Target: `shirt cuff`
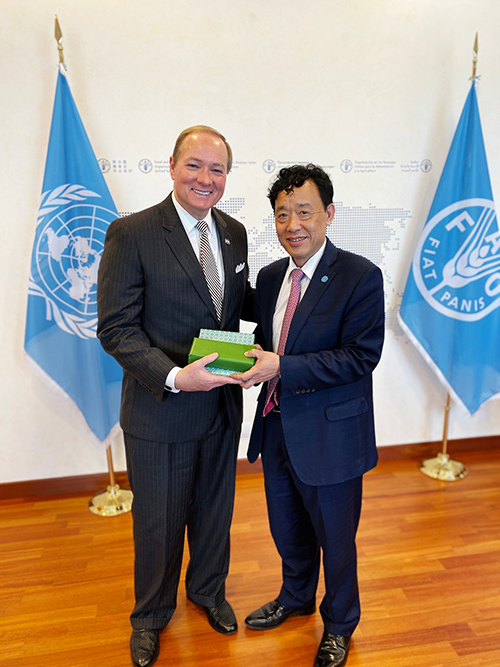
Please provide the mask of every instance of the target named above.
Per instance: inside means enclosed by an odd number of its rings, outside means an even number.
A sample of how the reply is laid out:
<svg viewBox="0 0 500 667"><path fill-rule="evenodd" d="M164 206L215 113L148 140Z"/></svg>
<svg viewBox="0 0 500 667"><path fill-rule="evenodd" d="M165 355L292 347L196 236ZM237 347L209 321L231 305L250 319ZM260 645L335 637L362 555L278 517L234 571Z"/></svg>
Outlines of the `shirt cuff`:
<svg viewBox="0 0 500 667"><path fill-rule="evenodd" d="M175 387L175 379L178 372L182 369L179 367L173 367L167 376L165 383L165 389L173 393L178 393L181 391Z"/></svg>

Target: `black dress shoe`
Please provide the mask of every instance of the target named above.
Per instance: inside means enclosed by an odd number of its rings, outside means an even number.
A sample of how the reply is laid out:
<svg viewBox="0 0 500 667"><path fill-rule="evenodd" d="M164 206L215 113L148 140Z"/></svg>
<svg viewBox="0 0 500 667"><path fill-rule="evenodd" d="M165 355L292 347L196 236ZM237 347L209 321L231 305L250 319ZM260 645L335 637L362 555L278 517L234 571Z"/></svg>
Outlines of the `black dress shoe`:
<svg viewBox="0 0 500 667"><path fill-rule="evenodd" d="M346 637L339 635L335 635L330 633L325 630L316 656L315 662L313 667L343 667L346 663L350 645L350 637Z"/></svg>
<svg viewBox="0 0 500 667"><path fill-rule="evenodd" d="M160 648L159 635L159 630L155 629L134 629L131 636L130 643L131 657L134 667L149 667L154 664L158 657Z"/></svg>
<svg viewBox="0 0 500 667"><path fill-rule="evenodd" d="M233 609L225 599L222 603L215 607L209 607L203 606L208 618L208 620L212 628L221 633L227 635L233 634L237 629L237 621Z"/></svg>
<svg viewBox="0 0 500 667"><path fill-rule="evenodd" d="M290 617L295 616L301 616L313 614L316 608L314 600L304 607L297 609L289 609L280 604L279 600L274 600L265 605L252 613L245 619L245 623L250 629L260 630L271 629L279 626Z"/></svg>

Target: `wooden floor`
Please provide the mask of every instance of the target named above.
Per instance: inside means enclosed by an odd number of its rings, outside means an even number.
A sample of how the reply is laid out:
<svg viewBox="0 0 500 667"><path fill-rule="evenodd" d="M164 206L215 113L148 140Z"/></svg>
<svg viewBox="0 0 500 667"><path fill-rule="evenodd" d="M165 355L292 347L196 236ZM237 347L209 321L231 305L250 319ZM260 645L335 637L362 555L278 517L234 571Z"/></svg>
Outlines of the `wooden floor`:
<svg viewBox="0 0 500 667"><path fill-rule="evenodd" d="M362 619L353 639L348 667L500 667L500 451L461 453L458 458L470 469L468 477L457 483L436 482L419 473L415 461L385 461L365 477L365 497L358 539ZM133 601L131 517L101 518L88 513L86 496L81 496L0 501L0 666L5 667L129 667L129 616ZM280 564L269 535L261 474L239 475L232 535L232 558L226 593L241 623L237 634L226 638L210 629L201 610L185 600L183 584L179 591L178 608L162 639L158 666L207 667L311 667L322 632L321 615L292 619L276 631L253 632L243 627L246 614L276 596L280 585Z"/></svg>

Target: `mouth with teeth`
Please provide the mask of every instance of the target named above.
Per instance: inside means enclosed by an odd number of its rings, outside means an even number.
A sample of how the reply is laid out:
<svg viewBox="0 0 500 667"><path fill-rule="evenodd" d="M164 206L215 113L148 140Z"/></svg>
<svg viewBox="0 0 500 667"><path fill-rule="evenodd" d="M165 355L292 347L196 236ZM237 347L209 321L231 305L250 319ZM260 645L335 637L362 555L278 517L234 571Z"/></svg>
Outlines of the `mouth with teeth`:
<svg viewBox="0 0 500 667"><path fill-rule="evenodd" d="M306 237L297 237L293 238L289 238L288 241L289 243L294 244L300 243L306 239Z"/></svg>
<svg viewBox="0 0 500 667"><path fill-rule="evenodd" d="M203 196L208 196L213 193L211 192L213 191L203 191L197 190L193 188L193 192L196 194Z"/></svg>

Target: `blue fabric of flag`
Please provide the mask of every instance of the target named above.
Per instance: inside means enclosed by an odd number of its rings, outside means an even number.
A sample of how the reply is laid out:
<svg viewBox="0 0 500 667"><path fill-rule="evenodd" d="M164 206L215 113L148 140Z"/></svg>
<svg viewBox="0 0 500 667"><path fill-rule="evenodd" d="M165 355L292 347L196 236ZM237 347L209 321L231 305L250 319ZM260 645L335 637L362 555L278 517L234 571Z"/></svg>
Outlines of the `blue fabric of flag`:
<svg viewBox="0 0 500 667"><path fill-rule="evenodd" d="M400 310L400 321L403 327L455 400L464 405L472 415L483 403L500 392L500 234L491 187L476 94L476 81L473 79L452 143L425 226L415 252Z"/></svg>
<svg viewBox="0 0 500 667"><path fill-rule="evenodd" d="M81 412L93 434L102 442L110 436L119 419L122 370L115 360L104 352L96 336L97 316L96 290L97 272L108 226L118 214L71 94L63 64L59 69L40 206L33 248L28 294L25 350L45 375L69 396Z"/></svg>

